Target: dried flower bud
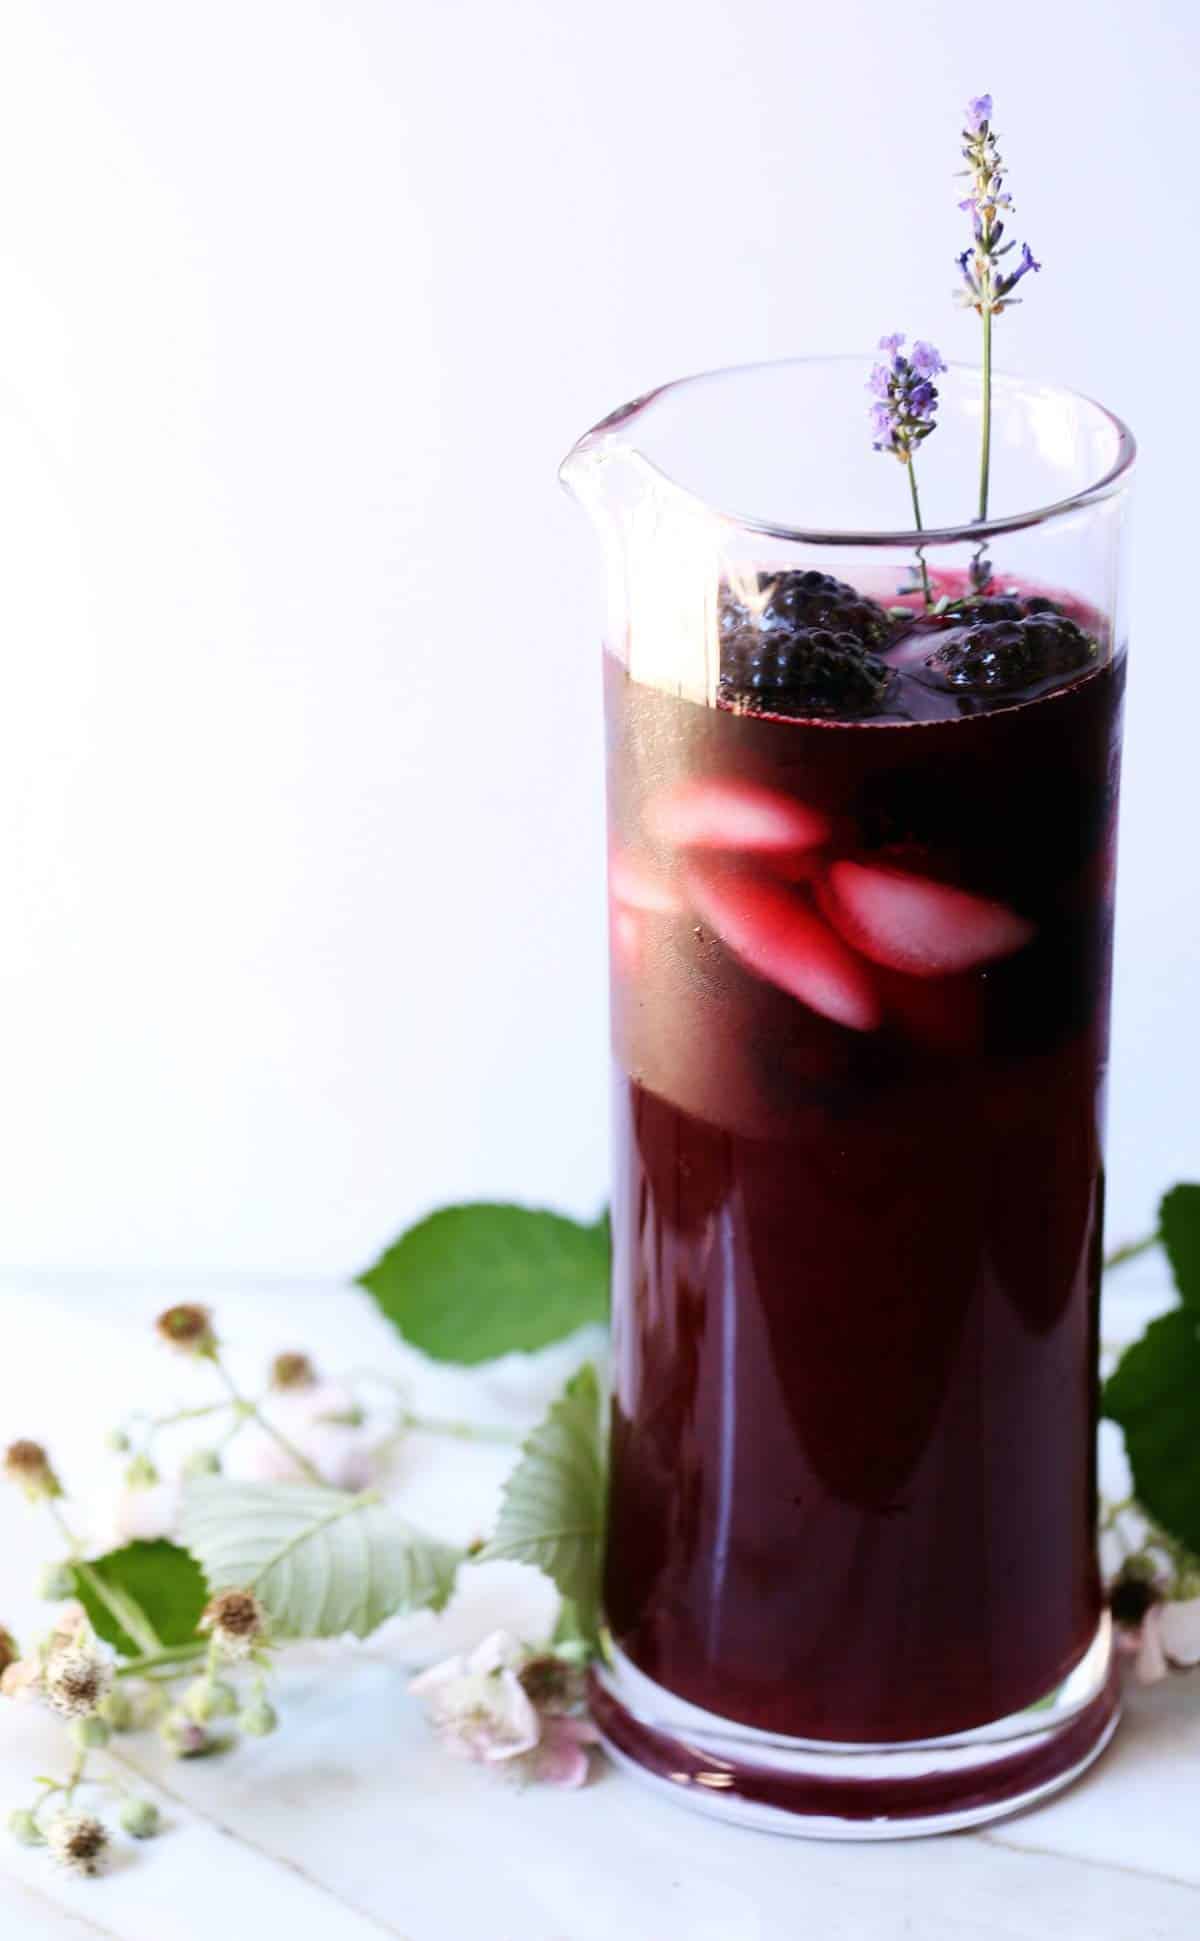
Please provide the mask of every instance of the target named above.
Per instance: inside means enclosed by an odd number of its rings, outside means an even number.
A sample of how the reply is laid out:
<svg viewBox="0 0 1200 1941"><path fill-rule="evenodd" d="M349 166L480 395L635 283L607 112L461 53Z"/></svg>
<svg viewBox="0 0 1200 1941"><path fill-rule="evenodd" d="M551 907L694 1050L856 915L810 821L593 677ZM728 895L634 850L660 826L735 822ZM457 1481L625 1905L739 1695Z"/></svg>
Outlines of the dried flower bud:
<svg viewBox="0 0 1200 1941"><path fill-rule="evenodd" d="M124 1472L124 1483L127 1488L133 1490L146 1490L156 1487L161 1480L160 1473L150 1456L144 1452L139 1452L134 1456Z"/></svg>
<svg viewBox="0 0 1200 1941"><path fill-rule="evenodd" d="M76 1590L75 1575L69 1563L56 1561L43 1567L38 1579L38 1594L44 1601L57 1603L74 1597Z"/></svg>
<svg viewBox="0 0 1200 1941"><path fill-rule="evenodd" d="M213 1329L210 1310L197 1303L182 1303L169 1308L158 1317L155 1324L159 1337L178 1352L199 1357L214 1358L217 1347L217 1340Z"/></svg>
<svg viewBox="0 0 1200 1941"><path fill-rule="evenodd" d="M0 1627L0 1676L19 1661L20 1655L18 1646L11 1633L5 1627Z"/></svg>
<svg viewBox="0 0 1200 1941"><path fill-rule="evenodd" d="M45 1837L34 1814L27 1809L17 1809L9 1815L7 1824L10 1834L22 1845L31 1847L45 1845Z"/></svg>
<svg viewBox="0 0 1200 1941"><path fill-rule="evenodd" d="M113 1676L111 1664L87 1643L79 1642L59 1648L50 1654L43 1673L43 1689L52 1707L62 1716L69 1719L88 1718L95 1712L111 1687Z"/></svg>
<svg viewBox="0 0 1200 1941"><path fill-rule="evenodd" d="M1133 1572L1121 1577L1110 1591L1109 1602L1113 1617L1118 1624L1132 1628L1140 1625L1150 1609L1161 1601L1161 1593L1154 1582Z"/></svg>
<svg viewBox="0 0 1200 1941"><path fill-rule="evenodd" d="M238 1723L242 1731L248 1736L257 1738L268 1736L276 1730L279 1722L276 1710L264 1696L260 1696L254 1700L239 1714Z"/></svg>
<svg viewBox="0 0 1200 1941"><path fill-rule="evenodd" d="M270 1384L272 1389L283 1392L308 1390L316 1386L317 1376L313 1363L307 1355L301 1352L284 1352L275 1357L271 1369Z"/></svg>
<svg viewBox="0 0 1200 1941"><path fill-rule="evenodd" d="M233 1660L244 1658L266 1636L267 1616L261 1603L251 1590L231 1589L219 1594L211 1600L201 1619L201 1629L209 1631L226 1657Z"/></svg>
<svg viewBox="0 0 1200 1941"><path fill-rule="evenodd" d="M111 1732L107 1723L98 1715L77 1719L71 1728L71 1738L75 1746L82 1751L100 1749L109 1743Z"/></svg>
<svg viewBox="0 0 1200 1941"><path fill-rule="evenodd" d="M39 1443L21 1438L9 1445L4 1458L4 1470L8 1480L20 1486L32 1503L61 1497L63 1491L45 1450Z"/></svg>
<svg viewBox="0 0 1200 1941"><path fill-rule="evenodd" d="M92 1816L83 1814L63 1814L51 1821L46 1833L46 1841L54 1857L68 1870L87 1875L95 1875L108 1843L108 1833L102 1822Z"/></svg>
<svg viewBox="0 0 1200 1941"><path fill-rule="evenodd" d="M219 1453L216 1449L200 1448L191 1452L182 1465L181 1474L187 1481L222 1473L222 1461Z"/></svg>
<svg viewBox="0 0 1200 1941"><path fill-rule="evenodd" d="M122 1828L134 1838L141 1840L153 1837L160 1828L160 1815L157 1806L151 1801L136 1797L126 1798L121 1808L119 1818Z"/></svg>
<svg viewBox="0 0 1200 1941"><path fill-rule="evenodd" d="M582 1675L578 1668L571 1666L558 1655L543 1654L531 1658L518 1672L519 1681L526 1694L539 1710L564 1710L582 1696Z"/></svg>

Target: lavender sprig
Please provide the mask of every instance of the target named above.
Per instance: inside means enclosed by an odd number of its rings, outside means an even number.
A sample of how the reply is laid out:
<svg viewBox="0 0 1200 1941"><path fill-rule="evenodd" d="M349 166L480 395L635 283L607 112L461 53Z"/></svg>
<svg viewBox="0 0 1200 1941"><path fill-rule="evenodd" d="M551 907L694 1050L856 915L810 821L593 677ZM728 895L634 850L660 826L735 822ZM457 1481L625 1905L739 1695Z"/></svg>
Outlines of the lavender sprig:
<svg viewBox="0 0 1200 1941"><path fill-rule="evenodd" d="M991 123L993 104L991 95L981 95L968 102L963 139L971 190L958 207L972 216L973 242L957 259L964 286L956 294L957 301L980 314L983 326L982 425L978 519L983 520L988 516L992 408L991 359L993 318L1022 300L1012 294L1024 275L1041 269L1027 243L1022 245L1020 258L1014 268L1006 268L1001 261L1017 246L1013 240L1004 240L1006 214L1012 210L1012 198L1004 189L1004 170ZM980 549L971 575L979 591L991 573Z"/></svg>
<svg viewBox="0 0 1200 1941"><path fill-rule="evenodd" d="M874 450L892 454L905 465L908 476L916 531L923 530L914 459L917 449L935 428L939 393L933 380L947 368L936 347L918 339L907 357L901 348L907 340L902 332L881 337L878 347L886 356L874 366L867 387L874 400L870 408ZM916 548L926 608L933 604L932 591L922 548Z"/></svg>

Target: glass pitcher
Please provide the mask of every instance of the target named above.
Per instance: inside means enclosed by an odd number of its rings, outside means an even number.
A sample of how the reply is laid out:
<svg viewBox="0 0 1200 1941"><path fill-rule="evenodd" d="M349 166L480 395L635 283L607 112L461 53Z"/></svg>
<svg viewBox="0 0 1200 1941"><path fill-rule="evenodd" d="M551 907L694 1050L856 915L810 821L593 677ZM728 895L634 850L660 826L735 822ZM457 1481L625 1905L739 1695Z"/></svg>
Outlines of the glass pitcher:
<svg viewBox="0 0 1200 1941"><path fill-rule="evenodd" d="M609 571L606 647L615 1170L611 1486L604 1586L605 1658L594 1676L593 1711L611 1752L646 1779L708 1813L796 1833L880 1837L970 1826L1064 1785L1101 1751L1119 1706L1096 1554L1097 1323L1115 836L1126 640L1123 557L1134 449L1128 430L1100 406L1056 388L995 380L990 520L972 523L982 411L979 372L953 368L942 378L940 427L919 458L926 528L914 532L905 481L865 428L867 361L836 358L747 367L671 383L607 418L573 448L562 478L596 523Z"/></svg>

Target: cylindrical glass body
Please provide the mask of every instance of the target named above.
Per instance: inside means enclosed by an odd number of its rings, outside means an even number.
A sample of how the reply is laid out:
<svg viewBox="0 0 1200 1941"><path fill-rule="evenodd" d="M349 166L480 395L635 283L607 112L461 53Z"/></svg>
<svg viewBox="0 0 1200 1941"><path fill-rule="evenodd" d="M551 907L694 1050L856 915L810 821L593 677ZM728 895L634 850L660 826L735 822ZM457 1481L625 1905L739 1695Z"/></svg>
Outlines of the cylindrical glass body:
<svg viewBox="0 0 1200 1941"><path fill-rule="evenodd" d="M1126 647L1121 554L1133 446L1109 414L1071 395L1001 381L996 396L990 528L950 524L973 504L979 376L955 371L943 383L942 426L918 460L928 524L915 574L904 473L863 430L864 365L832 359L753 368L668 386L590 433L568 462L567 480L595 513L607 544L611 595L606 657L615 1121L612 1470L605 1592L611 1652L594 1697L613 1749L709 1809L801 1830L904 1831L976 1820L1063 1781L1100 1747L1114 1719L1094 1536L1097 1317L1115 828ZM888 702L863 712L748 700L729 672L748 604L821 573L893 613ZM1092 644L1086 665L1006 687L957 687L923 670L947 620L905 639L906 620L976 587L989 558L992 596L1069 615Z"/></svg>

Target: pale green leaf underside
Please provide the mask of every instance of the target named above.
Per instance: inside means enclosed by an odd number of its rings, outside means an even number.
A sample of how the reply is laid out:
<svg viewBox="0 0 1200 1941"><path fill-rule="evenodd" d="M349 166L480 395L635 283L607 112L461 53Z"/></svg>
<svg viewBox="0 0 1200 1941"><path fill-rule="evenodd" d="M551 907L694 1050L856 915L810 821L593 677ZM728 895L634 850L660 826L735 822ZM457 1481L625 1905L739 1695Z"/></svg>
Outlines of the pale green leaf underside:
<svg viewBox="0 0 1200 1941"><path fill-rule="evenodd" d="M523 1446L521 1458L506 1485L495 1534L481 1555L485 1559L508 1559L535 1565L550 1577L564 1598L574 1602L584 1636L595 1632L600 1554L603 1533L605 1485L601 1447L599 1393L596 1371L589 1364L579 1371Z"/></svg>
<svg viewBox="0 0 1200 1941"><path fill-rule="evenodd" d="M389 1508L368 1495L356 1497L331 1489L280 1484L248 1484L212 1478L195 1480L184 1493L182 1541L203 1568L211 1590L253 1588L271 1617L274 1634L290 1638L324 1638L350 1633L364 1638L391 1616L424 1608L441 1609L450 1594L460 1553L421 1534Z"/></svg>

